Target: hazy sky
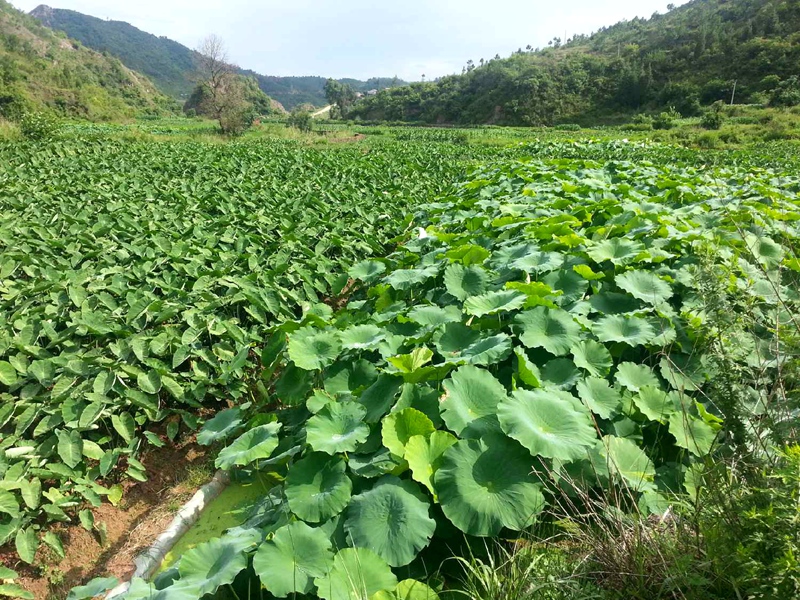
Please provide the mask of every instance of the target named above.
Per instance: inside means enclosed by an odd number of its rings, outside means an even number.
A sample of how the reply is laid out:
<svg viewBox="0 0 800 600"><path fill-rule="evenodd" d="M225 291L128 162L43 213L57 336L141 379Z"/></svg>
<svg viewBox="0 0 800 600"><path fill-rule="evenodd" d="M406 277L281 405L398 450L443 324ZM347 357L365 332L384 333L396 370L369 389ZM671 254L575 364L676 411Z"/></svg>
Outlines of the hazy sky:
<svg viewBox="0 0 800 600"><path fill-rule="evenodd" d="M396 75L406 80L418 80L423 73L429 78L460 71L467 60L489 59L498 53L504 57L521 46L545 46L551 38L591 32L602 26L638 16L649 17L655 11L665 12L669 0L339 0L117 0L44 0L54 7L72 9L98 17L126 21L148 32L169 37L194 48L208 33L216 33L226 39L232 60L244 68L271 75L315 75L362 78ZM11 0L12 4L26 12L35 8L43 0ZM683 4L685 0L671 0L676 4Z"/></svg>

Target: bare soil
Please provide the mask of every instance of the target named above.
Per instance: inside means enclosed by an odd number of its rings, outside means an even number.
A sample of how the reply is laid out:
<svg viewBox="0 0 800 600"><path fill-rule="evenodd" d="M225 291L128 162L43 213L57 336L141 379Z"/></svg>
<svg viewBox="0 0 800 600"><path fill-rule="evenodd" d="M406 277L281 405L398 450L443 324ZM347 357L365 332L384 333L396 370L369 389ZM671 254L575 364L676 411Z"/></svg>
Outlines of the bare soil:
<svg viewBox="0 0 800 600"><path fill-rule="evenodd" d="M214 472L208 467L207 449L196 445L193 439L175 445L163 436L165 447L151 449L140 459L146 467L149 479L145 482L123 482L124 492L123 499L117 507L104 503L100 508L92 508L96 526L106 525L105 543L101 544L99 535L90 533L78 524L67 523L53 528L61 539L65 550L65 559L60 559L48 548L43 545L39 549L33 567L18 560L12 547L0 547L0 564L9 566L20 574L19 584L33 593L36 600L64 600L71 588L99 576L114 576L123 581L131 576L134 570L133 560L143 550L168 526L177 511ZM207 475L202 481L197 474Z"/></svg>

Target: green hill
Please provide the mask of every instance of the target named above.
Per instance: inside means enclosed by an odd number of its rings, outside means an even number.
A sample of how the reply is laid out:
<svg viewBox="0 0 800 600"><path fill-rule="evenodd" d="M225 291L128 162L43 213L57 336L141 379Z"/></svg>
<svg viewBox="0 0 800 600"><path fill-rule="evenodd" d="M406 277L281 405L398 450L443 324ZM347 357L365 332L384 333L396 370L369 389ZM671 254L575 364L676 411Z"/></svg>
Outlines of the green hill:
<svg viewBox="0 0 800 600"><path fill-rule="evenodd" d="M589 35L580 35L564 43L555 37L549 48L521 50L508 57L465 67L463 74L445 77L435 82L389 90L359 102L351 115L357 118L460 123L488 123L534 125L619 119L634 112L663 109L672 105L685 116L697 114L702 106L718 100L730 101L735 91L735 103L767 102L777 93L800 100L796 76L800 57L800 2L796 0L694 0L665 14L622 22Z"/></svg>
<svg viewBox="0 0 800 600"><path fill-rule="evenodd" d="M30 14L50 28L63 31L71 38L78 40L88 47L117 57L128 67L151 78L161 91L176 98L188 99L194 88L197 55L195 51L175 41L145 32L125 22L104 20L74 11L53 8L43 5L33 10ZM326 78L317 76L293 77L264 76L251 70L242 69L241 74L256 78L262 91L288 109L306 103L321 107L327 104L324 92ZM375 78L365 81L345 79L358 91L365 92L372 89L383 89L392 85L402 85L406 82L388 78Z"/></svg>
<svg viewBox="0 0 800 600"><path fill-rule="evenodd" d="M90 50L43 26L39 22L13 7L4 0L0 0L0 117L13 119L30 110L52 109L62 115L99 120L126 118L144 114L158 114L175 111L176 106L174 101L160 93L148 79L130 70L115 58Z"/></svg>

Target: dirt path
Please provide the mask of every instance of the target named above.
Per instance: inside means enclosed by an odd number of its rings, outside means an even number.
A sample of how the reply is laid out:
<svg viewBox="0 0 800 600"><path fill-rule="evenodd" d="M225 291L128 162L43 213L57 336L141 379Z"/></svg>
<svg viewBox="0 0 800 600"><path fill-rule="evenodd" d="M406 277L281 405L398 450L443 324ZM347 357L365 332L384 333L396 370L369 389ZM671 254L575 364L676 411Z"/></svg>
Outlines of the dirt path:
<svg viewBox="0 0 800 600"><path fill-rule="evenodd" d="M171 521L174 515L199 487L211 478L213 472L209 467L205 449L191 442L174 445L167 444L164 448L151 450L142 459L150 478L145 482L126 482L123 499L117 508L105 503L100 507L92 509L97 527L105 524L106 533L103 545L99 535L89 533L79 525L68 524L54 528L62 540L66 558L60 559L43 544L38 551L34 566L28 566L16 559L13 548L0 547L0 563L18 571L21 577L18 583L33 593L36 600L62 600L67 596L68 590L97 576L114 576L122 580L132 576L134 557L150 544Z"/></svg>
<svg viewBox="0 0 800 600"><path fill-rule="evenodd" d="M312 117L316 118L330 112L332 108L332 105L329 105L324 108L313 113L312 112Z"/></svg>

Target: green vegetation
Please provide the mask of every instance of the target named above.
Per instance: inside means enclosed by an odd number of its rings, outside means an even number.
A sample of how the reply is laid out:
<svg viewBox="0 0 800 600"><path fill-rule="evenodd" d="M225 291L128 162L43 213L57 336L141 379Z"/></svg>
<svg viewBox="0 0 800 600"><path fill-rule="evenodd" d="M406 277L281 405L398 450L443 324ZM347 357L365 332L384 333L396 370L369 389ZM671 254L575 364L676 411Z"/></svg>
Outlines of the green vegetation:
<svg viewBox="0 0 800 600"><path fill-rule="evenodd" d="M389 90L363 100L354 109L351 116L369 120L540 125L569 122L588 124L603 120L613 121L632 111L662 112L672 106L685 117L699 115L702 106L718 101L746 103L771 103L776 106L794 105L800 101L800 87L797 82L796 65L799 59L800 12L796 3L783 0L695 0L661 15L619 23L590 35L577 35L570 40L555 39L544 50L520 50L508 58L468 63L461 75L446 76L438 81Z"/></svg>
<svg viewBox="0 0 800 600"><path fill-rule="evenodd" d="M4 0L0 0L0 106L0 118L18 121L26 112L49 111L63 116L76 117L92 120L116 120L130 118L143 114L165 115L176 110L175 102L157 92L148 80L126 68L117 59L89 50L58 35L41 25L34 19L15 9Z"/></svg>

